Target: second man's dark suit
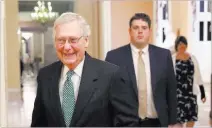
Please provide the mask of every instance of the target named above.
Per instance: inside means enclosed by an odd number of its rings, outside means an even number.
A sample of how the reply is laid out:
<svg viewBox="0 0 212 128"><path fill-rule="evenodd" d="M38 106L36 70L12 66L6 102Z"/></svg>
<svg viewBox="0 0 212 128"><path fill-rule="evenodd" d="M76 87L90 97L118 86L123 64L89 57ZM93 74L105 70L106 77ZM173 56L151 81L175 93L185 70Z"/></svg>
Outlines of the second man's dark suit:
<svg viewBox="0 0 212 128"><path fill-rule="evenodd" d="M91 127L95 126L102 127L109 126L107 127L116 126L137 126L138 122L137 117L137 110L136 101L133 97L133 91L132 86L130 86L128 77L126 73L117 66L112 64L95 59L86 54L78 95L76 103L74 112L70 126L85 127ZM33 113L31 127L65 127L65 124L59 96L59 82L62 68L63 64L59 61L48 66L40 70L37 79L38 84L37 95L35 101Z"/></svg>
<svg viewBox="0 0 212 128"><path fill-rule="evenodd" d="M158 117L160 121L161 126L166 127L170 124L175 124L176 122L177 101L176 98L176 82L171 55L169 50L168 50L151 45L149 45L150 70L151 74L151 81L153 96L154 103ZM137 96L138 98L138 93L136 79L133 62L132 53L131 49L130 44L123 46L114 50L108 52L106 57L106 61L118 65L118 66L127 68L129 74L131 79L131 86L133 86L134 90L135 97L134 98L138 101Z"/></svg>

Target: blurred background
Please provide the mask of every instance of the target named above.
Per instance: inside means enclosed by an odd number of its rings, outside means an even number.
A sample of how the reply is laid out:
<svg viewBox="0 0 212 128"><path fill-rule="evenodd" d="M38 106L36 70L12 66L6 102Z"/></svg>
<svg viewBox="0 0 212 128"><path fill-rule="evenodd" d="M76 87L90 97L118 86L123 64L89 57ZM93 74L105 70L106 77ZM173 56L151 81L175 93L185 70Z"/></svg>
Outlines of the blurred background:
<svg viewBox="0 0 212 128"><path fill-rule="evenodd" d="M87 50L89 54L96 58L104 60L106 55L107 51L111 50L129 43L128 28L128 22L132 15L137 12L145 12L152 18L152 29L153 31L151 39L152 44L165 48L172 49L177 35L184 35L188 40L188 51L196 56L200 66L201 75L203 79L206 92L207 102L203 105L198 97L199 107L199 120L194 126L211 126L211 121L209 115L211 108L211 34L211 17L212 1L199 0L195 1L154 0L107 0L47 0L40 1L34 0L1 0L1 15L0 36L1 40L0 47L0 72L0 89L1 107L0 112L1 126L14 127L26 127L30 126L33 107L36 94L36 86L37 88L36 78L38 70L43 67L57 61L57 58L53 44L52 31L53 22L61 13L69 11L78 13L83 16L87 20L91 27L92 33L90 37L90 45Z"/></svg>

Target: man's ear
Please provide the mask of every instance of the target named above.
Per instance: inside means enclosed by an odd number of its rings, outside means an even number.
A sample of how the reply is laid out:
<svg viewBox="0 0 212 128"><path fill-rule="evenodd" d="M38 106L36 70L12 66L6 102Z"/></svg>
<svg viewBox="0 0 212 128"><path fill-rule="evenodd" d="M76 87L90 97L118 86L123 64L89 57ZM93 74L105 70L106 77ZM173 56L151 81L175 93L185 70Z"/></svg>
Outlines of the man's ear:
<svg viewBox="0 0 212 128"><path fill-rule="evenodd" d="M150 28L150 33L152 33L152 28Z"/></svg>
<svg viewBox="0 0 212 128"><path fill-rule="evenodd" d="M129 26L128 31L129 35L131 32L131 28Z"/></svg>
<svg viewBox="0 0 212 128"><path fill-rule="evenodd" d="M89 43L89 39L87 35L85 38L85 48L88 48Z"/></svg>

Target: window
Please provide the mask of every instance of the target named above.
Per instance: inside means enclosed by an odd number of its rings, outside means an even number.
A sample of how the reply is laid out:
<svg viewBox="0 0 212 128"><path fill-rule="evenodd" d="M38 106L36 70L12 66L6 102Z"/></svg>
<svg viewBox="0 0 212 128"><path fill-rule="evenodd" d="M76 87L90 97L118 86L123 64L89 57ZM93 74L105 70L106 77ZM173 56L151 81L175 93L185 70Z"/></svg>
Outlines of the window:
<svg viewBox="0 0 212 128"><path fill-rule="evenodd" d="M204 12L204 0L201 0L200 3L200 12Z"/></svg>
<svg viewBox="0 0 212 128"><path fill-rule="evenodd" d="M208 12L211 12L212 1L208 1Z"/></svg>
<svg viewBox="0 0 212 128"><path fill-rule="evenodd" d="M211 12L208 11L212 11L212 1L210 0L206 1L208 0L200 0L196 2L197 6L191 6L195 9L194 7L197 7L196 17L193 18L194 22L193 20L194 24L196 22L195 28L198 28L196 29L195 30L196 36L198 41L202 41L207 42L211 41L211 29L212 31L211 26L212 28L211 23ZM193 13L195 12L193 9Z"/></svg>
<svg viewBox="0 0 212 128"><path fill-rule="evenodd" d="M203 41L204 39L204 22L200 22L200 26L199 37L200 41Z"/></svg>
<svg viewBox="0 0 212 128"><path fill-rule="evenodd" d="M169 44L167 44L166 40L168 36L167 35L167 28L169 27L171 32L171 27L169 21L169 5L168 0L156 0L156 5L157 3L156 8L157 6L156 11L156 25L157 29L156 36L156 44L161 47L165 47L170 44L168 43ZM171 44L173 43L171 42L169 43Z"/></svg>
<svg viewBox="0 0 212 128"><path fill-rule="evenodd" d="M168 18L168 3L166 3L163 8L163 20L169 19Z"/></svg>
<svg viewBox="0 0 212 128"><path fill-rule="evenodd" d="M166 38L165 32L165 28L162 29L163 37L162 36L163 40L163 44Z"/></svg>
<svg viewBox="0 0 212 128"><path fill-rule="evenodd" d="M211 22L208 22L207 27L207 40L210 41L211 41Z"/></svg>

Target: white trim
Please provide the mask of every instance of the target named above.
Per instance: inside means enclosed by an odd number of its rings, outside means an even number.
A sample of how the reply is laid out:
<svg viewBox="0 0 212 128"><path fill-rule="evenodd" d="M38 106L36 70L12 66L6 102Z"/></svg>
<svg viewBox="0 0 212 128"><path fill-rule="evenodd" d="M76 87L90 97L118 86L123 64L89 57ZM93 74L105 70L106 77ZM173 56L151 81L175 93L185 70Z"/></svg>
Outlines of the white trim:
<svg viewBox="0 0 212 128"><path fill-rule="evenodd" d="M194 19L192 11L193 11L192 2L190 1L188 1L188 6L187 4L188 10L188 17L191 17L187 19L187 26L188 24L187 33L188 37L187 38L188 42L194 42L195 41L193 37L192 39L193 32L194 34L193 29L193 21ZM189 45L188 50L188 51L192 51L193 48L191 47L194 45Z"/></svg>
<svg viewBox="0 0 212 128"><path fill-rule="evenodd" d="M22 91L18 88L8 88L8 93L20 93Z"/></svg>
<svg viewBox="0 0 212 128"><path fill-rule="evenodd" d="M209 12L211 16L210 21L211 21L211 31L212 31L212 3L210 5L211 5L211 10L210 10L211 12ZM212 75L212 68L211 68L211 75ZM211 32L211 38L212 38L212 32ZM211 79L210 79L210 83L212 83ZM211 45L211 50L212 50L212 45ZM212 39L210 43L212 43ZM212 62L211 62L212 65ZM212 52L211 53L212 54ZM212 55L211 56L212 56ZM211 60L212 61L212 60ZM212 66L211 66L212 67ZM211 95L212 95L212 94Z"/></svg>
<svg viewBox="0 0 212 128"><path fill-rule="evenodd" d="M102 20L101 18L102 24L101 22L102 26L102 37L103 49L102 53L103 51L103 56L105 59L107 52L111 50L112 41L111 34L111 1L104 1L102 2L101 3L101 16Z"/></svg>
<svg viewBox="0 0 212 128"><path fill-rule="evenodd" d="M170 24L171 28L172 26L172 1L168 1L168 20Z"/></svg>
<svg viewBox="0 0 212 128"><path fill-rule="evenodd" d="M153 19L154 19L153 21L154 25L153 30L154 34L153 32L153 44L156 44L157 32L157 27L158 25L156 21L157 17L157 1L159 0L155 0L154 2L153 0Z"/></svg>
<svg viewBox="0 0 212 128"><path fill-rule="evenodd" d="M44 32L42 32L41 35L41 49L42 47L41 53L42 57L41 55L42 61L41 59L41 64L44 64L45 60L44 62L45 57L44 59L45 49L45 44L44 40L45 42L44 37Z"/></svg>
<svg viewBox="0 0 212 128"><path fill-rule="evenodd" d="M4 1L1 0L0 3L0 36L1 40L0 45L0 54L1 58L0 63L0 86L1 84L0 89L0 104L1 102L0 109L0 126L3 127L7 127L7 102L6 79L6 74L7 76L5 69L6 69L5 60L5 39L4 35L5 31L4 23L5 19L5 15L4 12L5 14L4 5L5 5Z"/></svg>

